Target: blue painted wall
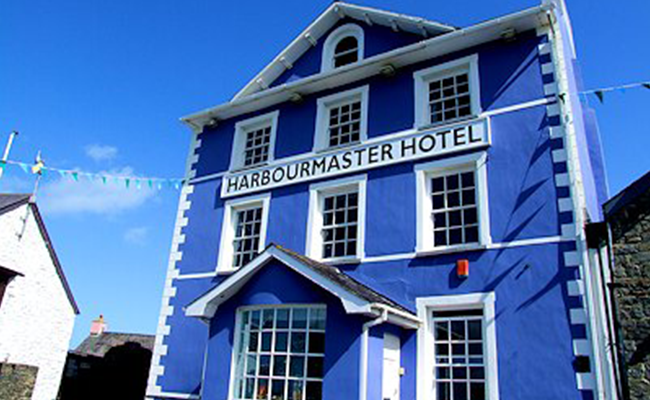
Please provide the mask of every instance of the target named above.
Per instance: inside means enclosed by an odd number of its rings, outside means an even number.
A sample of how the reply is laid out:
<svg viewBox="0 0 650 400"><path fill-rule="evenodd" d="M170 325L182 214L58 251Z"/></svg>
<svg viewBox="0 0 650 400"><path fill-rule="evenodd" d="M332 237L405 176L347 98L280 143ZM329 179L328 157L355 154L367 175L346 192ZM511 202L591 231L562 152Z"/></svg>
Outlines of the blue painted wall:
<svg viewBox="0 0 650 400"><path fill-rule="evenodd" d="M575 245L566 243L487 250L340 267L356 279L414 311L416 297L494 291L496 295L498 361L501 399L578 399L571 345L571 339L586 335L569 323L568 310L576 300L566 294L566 282L577 277L576 269L563 266L562 253ZM239 294L220 308L209 329L198 321L182 317L182 307L221 281L223 277L175 281L178 291L172 302L174 314L170 319L171 333L164 341L170 348L163 360L165 375L158 380L165 392L198 393L206 345L208 350L204 399L222 400L227 392L235 308L245 304L324 303L328 305L327 372L324 399L356 398L359 343L362 319L345 316L337 300L281 266L273 264L258 274ZM479 55L481 106L485 112L544 98L543 83L537 47L541 39L532 32L523 32L514 43L495 42L402 69L392 78L372 77L352 85L305 97L303 104L285 104L221 122L217 127L201 134L200 160L196 167L198 177L228 170L235 122L263 113L280 110L275 159L312 152L317 97L369 84L369 138L411 129L414 122L413 72L443 62L474 53ZM552 164L551 152L557 144L551 139L544 105L490 117L492 146L487 150L488 193L491 237L494 243L506 243L518 240L559 236L561 223L570 222L572 216L558 213L557 198L568 195L555 188L554 175L567 166ZM368 170L365 255L374 256L413 252L415 245L415 162ZM219 197L221 181L216 179L196 184L187 216L190 224L183 231L187 239L181 247L183 258L177 265L182 274L213 272L216 267L224 205ZM275 242L304 253L310 182L272 190L266 242ZM402 399L414 399L416 383L416 333L383 326L371 330L369 400L380 400L382 339L385 330L395 331L402 338L402 364L406 371L402 379ZM586 190L596 199L604 195L604 175L593 115L588 110L576 120ZM398 37L391 31L373 32L366 28L367 51L379 52L417 40L418 36ZM318 72L322 49L315 47L277 84ZM455 276L454 265L459 257L470 260L470 278L461 281ZM597 217L598 200L589 200L589 214ZM548 379L549 385L539 385L540 375Z"/></svg>
<svg viewBox="0 0 650 400"><path fill-rule="evenodd" d="M333 296L275 260L260 271L232 298L221 306L212 320L210 328L205 376L206 385L203 394L203 399L227 399L233 343L236 311L238 307L250 305L313 304L323 304L327 306L325 348L326 354L324 366L325 376L323 383L323 398L332 398L351 399L358 398L358 381L360 340L359 336L363 320L359 317L346 315L339 299Z"/></svg>
<svg viewBox="0 0 650 400"><path fill-rule="evenodd" d="M300 59L295 62L292 69L287 70L276 79L270 86L277 86L295 81L321 72L321 67L323 48L327 35L339 27L346 24L351 23L357 24L364 32L365 41L364 46L364 58L368 58L401 47L423 40L422 36L401 31L399 32L394 32L389 28L376 25L369 26L364 23L348 18L343 18L329 30L318 42L317 45L308 50Z"/></svg>

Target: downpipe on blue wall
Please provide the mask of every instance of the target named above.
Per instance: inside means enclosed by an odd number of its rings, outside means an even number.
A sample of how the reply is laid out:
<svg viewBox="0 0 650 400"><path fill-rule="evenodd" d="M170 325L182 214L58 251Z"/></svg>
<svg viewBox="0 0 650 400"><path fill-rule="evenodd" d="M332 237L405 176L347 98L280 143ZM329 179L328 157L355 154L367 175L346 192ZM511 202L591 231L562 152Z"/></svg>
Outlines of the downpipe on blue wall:
<svg viewBox="0 0 650 400"><path fill-rule="evenodd" d="M359 400L367 400L367 386L368 352L368 337L370 328L385 323L388 319L388 309L381 309L381 315L375 319L364 323L362 327L361 345L360 358L361 356L360 365L360 372L359 377L360 377Z"/></svg>

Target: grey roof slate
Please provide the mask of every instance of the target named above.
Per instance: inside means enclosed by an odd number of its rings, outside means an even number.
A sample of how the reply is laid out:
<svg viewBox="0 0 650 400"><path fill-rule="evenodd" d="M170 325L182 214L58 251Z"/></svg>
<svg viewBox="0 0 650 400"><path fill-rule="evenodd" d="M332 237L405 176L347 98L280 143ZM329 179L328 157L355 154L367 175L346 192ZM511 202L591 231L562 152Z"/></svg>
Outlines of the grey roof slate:
<svg viewBox="0 0 650 400"><path fill-rule="evenodd" d="M105 332L96 336L89 336L74 350L72 352L79 355L89 355L99 357L103 357L111 349L125 344L131 342L139 343L143 348L153 351L155 336L146 334L121 333L117 332Z"/></svg>
<svg viewBox="0 0 650 400"><path fill-rule="evenodd" d="M611 216L629 204L637 200L637 198L643 195L650 190L650 171L649 171L621 191L606 202L603 206L604 211L607 216Z"/></svg>
<svg viewBox="0 0 650 400"><path fill-rule="evenodd" d="M24 204L28 203L31 197L31 194L0 194L0 215L12 210Z"/></svg>
<svg viewBox="0 0 650 400"><path fill-rule="evenodd" d="M326 264L315 260L273 243L266 248L274 247L305 265L327 279L336 283L350 292L372 303L376 303L391 307L412 315L414 315L412 312L389 298L379 293L373 289L361 283L345 273L335 266Z"/></svg>

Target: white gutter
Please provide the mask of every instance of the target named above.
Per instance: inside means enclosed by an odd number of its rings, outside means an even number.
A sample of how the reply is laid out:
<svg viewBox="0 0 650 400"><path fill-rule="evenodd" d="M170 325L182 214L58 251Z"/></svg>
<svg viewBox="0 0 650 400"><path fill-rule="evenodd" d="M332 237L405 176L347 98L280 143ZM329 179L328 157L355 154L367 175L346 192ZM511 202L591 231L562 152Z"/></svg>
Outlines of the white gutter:
<svg viewBox="0 0 650 400"><path fill-rule="evenodd" d="M389 63L395 64L400 67L442 55L484 42L498 38L498 32L487 32L492 35L479 36L487 29L496 29L504 25L511 27L517 27L516 23L521 23L520 28L525 29L535 29L542 21L534 17L540 17L547 11L553 8L553 4L546 4L484 22L470 27L454 31L423 41L387 52L335 70L317 74L297 81L275 87L216 106L181 118L183 122L201 125L213 118L220 119L229 118L286 101L295 93L307 94L323 90L317 84L322 83L328 87L336 87L357 81L371 75L379 73L381 68ZM335 76L336 82L332 81Z"/></svg>
<svg viewBox="0 0 650 400"><path fill-rule="evenodd" d="M385 307L381 312L381 315L377 318L363 324L362 329L361 342L359 378L360 383L359 392L359 400L367 400L367 384L368 354L368 344L369 328L382 324L388 320L388 311Z"/></svg>

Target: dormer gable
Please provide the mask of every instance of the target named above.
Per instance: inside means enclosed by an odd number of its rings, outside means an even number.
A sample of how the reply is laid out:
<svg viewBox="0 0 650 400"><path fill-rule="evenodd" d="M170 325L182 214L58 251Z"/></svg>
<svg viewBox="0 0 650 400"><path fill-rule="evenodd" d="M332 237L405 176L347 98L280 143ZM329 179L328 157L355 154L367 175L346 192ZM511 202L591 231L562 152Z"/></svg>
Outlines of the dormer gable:
<svg viewBox="0 0 650 400"><path fill-rule="evenodd" d="M335 2L329 7L256 76L235 95L233 101L281 84L332 71L385 52L429 38L453 31L453 27L420 18L339 2Z"/></svg>

